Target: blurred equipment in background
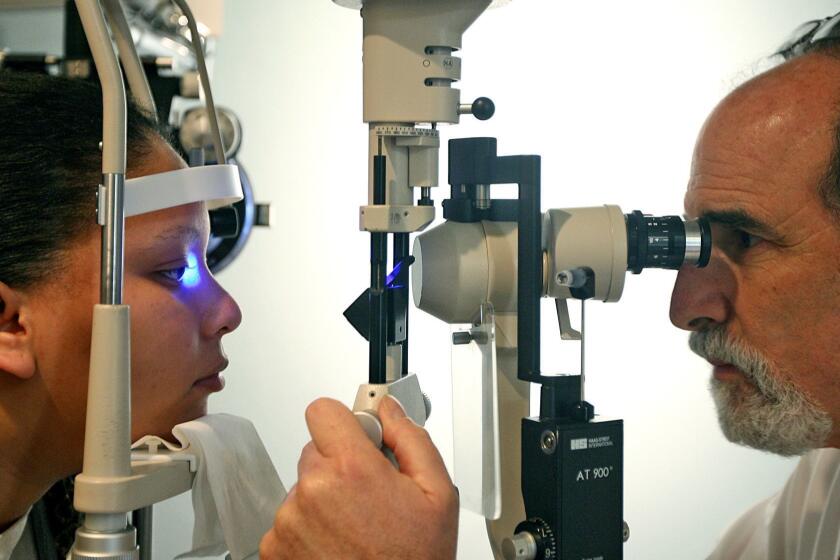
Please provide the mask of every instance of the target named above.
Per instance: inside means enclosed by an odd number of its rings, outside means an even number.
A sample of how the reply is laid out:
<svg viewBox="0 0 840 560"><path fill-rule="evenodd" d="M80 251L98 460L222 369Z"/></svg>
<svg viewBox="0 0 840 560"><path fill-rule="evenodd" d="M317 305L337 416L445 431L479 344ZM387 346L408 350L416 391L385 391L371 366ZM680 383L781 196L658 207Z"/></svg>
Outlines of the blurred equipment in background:
<svg viewBox="0 0 840 560"><path fill-rule="evenodd" d="M173 2L158 0L122 0L122 5L130 33L152 95L158 120L167 126L178 150L191 166L215 163L210 120L206 109L187 19ZM243 140L242 123L230 108L217 107L225 157L239 167L244 199L228 208L211 211L211 237L207 253L207 261L212 272L218 273L234 261L246 244L254 227L269 226L271 219L271 204L256 202L251 181L237 156ZM96 70L74 1L15 0L0 9L59 7L63 10L64 32L63 53L18 52L0 43L0 69L36 72L97 81ZM201 0L194 8L198 19L197 26L205 56L211 64L215 39L221 32L221 1ZM131 79L131 72L125 71L126 77Z"/></svg>

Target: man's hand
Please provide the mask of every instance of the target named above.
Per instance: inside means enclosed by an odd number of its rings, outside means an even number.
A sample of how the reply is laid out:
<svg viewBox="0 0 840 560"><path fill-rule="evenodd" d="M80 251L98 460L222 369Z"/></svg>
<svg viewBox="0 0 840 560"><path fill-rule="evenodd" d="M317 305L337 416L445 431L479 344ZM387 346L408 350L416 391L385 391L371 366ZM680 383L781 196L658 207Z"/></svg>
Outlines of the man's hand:
<svg viewBox="0 0 840 560"><path fill-rule="evenodd" d="M306 558L432 560L455 559L458 518L458 501L457 494L438 452L426 431L409 420L396 400L389 397L382 399L379 410L385 444L392 449L400 466L399 472L370 441L351 412L339 402L320 398L306 409L306 421L313 440L304 447L298 466L298 481L277 513L273 528L261 539L260 554L261 560L301 559Z"/></svg>

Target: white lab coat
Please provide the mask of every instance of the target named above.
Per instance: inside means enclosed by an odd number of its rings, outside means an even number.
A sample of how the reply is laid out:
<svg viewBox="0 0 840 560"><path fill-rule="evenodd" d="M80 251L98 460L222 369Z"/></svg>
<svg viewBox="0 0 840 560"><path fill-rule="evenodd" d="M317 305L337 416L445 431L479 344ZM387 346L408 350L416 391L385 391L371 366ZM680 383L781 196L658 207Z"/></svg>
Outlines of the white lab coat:
<svg viewBox="0 0 840 560"><path fill-rule="evenodd" d="M803 456L782 490L775 495L751 508L730 527L708 560L838 560L840 556L840 449L826 448L811 451Z"/></svg>

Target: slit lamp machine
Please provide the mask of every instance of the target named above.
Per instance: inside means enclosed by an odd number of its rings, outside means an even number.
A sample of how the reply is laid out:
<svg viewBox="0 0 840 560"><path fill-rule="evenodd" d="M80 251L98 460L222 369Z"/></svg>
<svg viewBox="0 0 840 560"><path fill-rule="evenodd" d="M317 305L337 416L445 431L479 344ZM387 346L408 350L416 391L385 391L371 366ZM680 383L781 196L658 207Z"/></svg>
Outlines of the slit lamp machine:
<svg viewBox="0 0 840 560"><path fill-rule="evenodd" d="M619 301L627 271L707 265L712 250L709 223L672 216L654 217L612 206L542 210L539 155L500 155L493 137L450 139L447 146L449 195L442 203L444 223L427 230L437 215L431 189L438 186L441 123L457 124L462 114L487 121L496 109L488 97L463 104L454 85L461 77L461 35L491 4L491 0L334 0L335 4L361 11L363 22L364 84L363 119L369 126L367 201L359 210L360 229L370 234L370 284L343 314L369 344L368 380L359 388L352 410L371 439L381 447L383 430L375 413L379 399L389 394L397 398L415 421L424 424L432 408L415 375L408 372L410 298L418 308L455 327L452 338L456 483L463 506L485 517L494 558L526 560L619 560L630 530L623 518L623 421L602 419L584 395L584 301ZM111 39L113 35L131 92L145 108L155 108L118 0L75 0L104 91L103 178L96 214L102 227L102 301L95 307L83 470L76 480L75 508L86 514L70 556L73 560L150 558L150 530L140 544L127 515L191 488L191 456L184 452L130 451L129 308L121 303L123 217L195 201L208 201L211 207L225 207L243 196L239 171L227 162L197 29L185 0L173 0L188 19L210 126L215 164L125 181L125 87ZM580 373L544 372L540 364L542 298L553 298L562 340L581 340ZM516 184L516 198L493 198L493 185ZM571 327L569 300L581 302L581 329ZM539 415L531 417L530 384L539 385ZM469 353L480 357L480 368L458 368Z"/></svg>
<svg viewBox="0 0 840 560"><path fill-rule="evenodd" d="M424 231L436 218L431 188L438 186L439 123L457 124L462 114L487 121L495 111L488 97L462 104L454 85L460 78L462 60L456 56L464 32L491 4L491 0L333 0L339 5L360 10L363 21L363 121L368 124L368 200L359 210L360 229L370 234L370 285L344 313L350 322L369 342L369 380L358 391L353 410L373 441L381 445L381 428L375 416L376 403L385 393L395 395L421 426L431 410L415 375L408 373L409 278L415 306L449 324L470 326L453 333L453 396L455 480L463 506L485 516L493 556L510 560L619 560L630 529L623 519L623 421L601 419L584 396L583 344L580 374L543 373L540 363L540 301L553 297L562 339L584 341L584 331L571 328L568 300L585 300L619 301L627 271L708 264L711 250L711 229L703 220L686 222L678 216L652 217L637 211L625 215L617 206L541 210L540 156L499 156L495 137L448 140L449 198L442 201L444 223L416 236L409 252L410 234ZM460 356L471 347L482 356L480 371L459 368ZM516 199L493 198L493 185L516 184ZM539 416L530 417L530 384L540 386Z"/></svg>

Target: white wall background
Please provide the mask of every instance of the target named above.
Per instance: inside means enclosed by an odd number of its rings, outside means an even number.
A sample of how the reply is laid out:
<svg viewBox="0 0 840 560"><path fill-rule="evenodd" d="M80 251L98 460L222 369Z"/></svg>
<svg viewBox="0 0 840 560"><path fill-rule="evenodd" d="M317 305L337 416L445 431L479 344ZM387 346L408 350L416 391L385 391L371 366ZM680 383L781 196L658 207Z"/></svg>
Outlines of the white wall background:
<svg viewBox="0 0 840 560"><path fill-rule="evenodd" d="M368 282L368 236L357 231L357 207L366 201L366 128L361 122L361 21L358 15L324 0L230 0L225 3L225 33L218 43L213 90L219 102L234 109L244 122L245 138L240 157L252 179L259 199L273 202L276 220L272 230L255 232L242 257L220 278L239 301L246 320L225 346L232 360L226 390L211 401L212 409L250 417L259 429L284 481L294 483L298 453L308 439L302 412L308 402L324 394L350 403L359 383L366 381L367 346L340 314ZM708 111L760 57L772 51L803 20L830 15L840 8L838 0L724 0L559 2L555 0L518 0L482 16L464 36L462 96L466 101L485 94L495 100L498 114L485 124L468 119L456 128L445 128L444 137L486 135L499 137L499 154L539 153L543 156L543 207L613 204L657 214L680 213L694 138ZM675 273L650 270L629 279L621 303L588 306L588 398L602 414L625 418L625 516L632 530L625 557L634 560L703 558L732 519L753 503L779 489L794 463L727 443L720 434L707 388L708 366L689 352L685 335L668 322L669 296ZM451 453L448 325L415 311L411 329L411 369L419 375L436 408L427 426L451 468ZM168 559L189 546L190 501L182 496L156 507L156 556ZM462 512L458 559L489 559L482 519ZM547 307L544 331L545 369L561 367L551 346L560 342ZM438 202L449 188L440 188L434 196Z"/></svg>

